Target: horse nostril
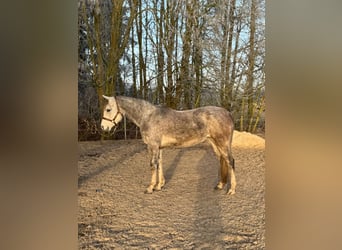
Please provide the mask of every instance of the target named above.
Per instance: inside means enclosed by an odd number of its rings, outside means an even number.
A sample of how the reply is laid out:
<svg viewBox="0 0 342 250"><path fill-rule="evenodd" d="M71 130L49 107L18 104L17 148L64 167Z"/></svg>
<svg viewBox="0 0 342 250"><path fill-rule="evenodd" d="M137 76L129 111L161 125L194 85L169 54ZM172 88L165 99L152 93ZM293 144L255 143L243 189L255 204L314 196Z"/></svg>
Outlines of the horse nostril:
<svg viewBox="0 0 342 250"><path fill-rule="evenodd" d="M102 124L101 126L102 130L104 130L104 126Z"/></svg>

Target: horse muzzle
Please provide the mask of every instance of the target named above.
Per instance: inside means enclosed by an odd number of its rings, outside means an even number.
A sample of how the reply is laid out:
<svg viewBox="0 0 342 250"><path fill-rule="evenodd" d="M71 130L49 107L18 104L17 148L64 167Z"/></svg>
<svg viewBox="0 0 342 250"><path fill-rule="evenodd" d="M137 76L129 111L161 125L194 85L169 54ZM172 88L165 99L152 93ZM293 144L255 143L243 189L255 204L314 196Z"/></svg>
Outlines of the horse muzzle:
<svg viewBox="0 0 342 250"><path fill-rule="evenodd" d="M105 132L111 131L109 130L111 129L107 126L101 125L101 129Z"/></svg>
<svg viewBox="0 0 342 250"><path fill-rule="evenodd" d="M102 121L101 124L101 129L105 132L110 132L114 126L115 127L116 127L114 123L112 122L106 121Z"/></svg>

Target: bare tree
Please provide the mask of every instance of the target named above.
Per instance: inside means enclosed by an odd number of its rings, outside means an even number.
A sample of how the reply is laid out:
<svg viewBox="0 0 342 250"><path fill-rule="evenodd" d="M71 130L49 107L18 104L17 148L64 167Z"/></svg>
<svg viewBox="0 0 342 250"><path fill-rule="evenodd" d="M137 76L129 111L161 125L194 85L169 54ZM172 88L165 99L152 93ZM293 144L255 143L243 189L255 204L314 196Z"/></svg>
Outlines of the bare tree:
<svg viewBox="0 0 342 250"><path fill-rule="evenodd" d="M132 25L136 15L137 0L128 1L120 0L110 1L95 1L95 5L87 4L84 0L82 9L83 13L83 18L87 25L89 50L91 54L94 80L98 97L100 109L102 108L103 104L102 94L112 95L115 94L116 88L116 84L120 82L119 71L119 61L123 56L128 43ZM125 19L127 12L129 12L129 16L126 21Z"/></svg>
<svg viewBox="0 0 342 250"><path fill-rule="evenodd" d="M185 24L185 32L182 36L182 43L183 47L182 52L182 57L180 67L180 72L178 80L177 78L176 94L176 98L180 104L183 96L184 100L184 108L188 109L192 107L191 102L191 95L190 91L192 87L192 81L190 78L190 70L189 63L191 53L193 29L194 23L193 25L194 17L194 1L190 0L187 0L185 6L184 22Z"/></svg>
<svg viewBox="0 0 342 250"><path fill-rule="evenodd" d="M221 105L233 113L237 128L253 132L264 122L265 98L265 88L264 57L265 52L264 23L264 0L184 0L167 0L163 1L153 0L106 0L100 1L80 0L79 11L79 74L80 86L87 84L94 87L100 110L102 106L102 94L112 95L126 93L175 108L182 109L194 108L203 105Z"/></svg>

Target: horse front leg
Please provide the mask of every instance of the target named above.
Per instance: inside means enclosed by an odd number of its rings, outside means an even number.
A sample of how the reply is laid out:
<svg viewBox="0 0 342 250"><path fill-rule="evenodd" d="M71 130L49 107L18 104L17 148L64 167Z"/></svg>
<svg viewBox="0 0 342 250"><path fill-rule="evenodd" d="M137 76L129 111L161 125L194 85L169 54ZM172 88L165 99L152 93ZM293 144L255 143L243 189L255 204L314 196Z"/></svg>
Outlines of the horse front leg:
<svg viewBox="0 0 342 250"><path fill-rule="evenodd" d="M158 182L155 188L156 191L160 191L164 185L165 183L165 179L163 173L162 156L162 150L159 150L158 164L157 173L158 178Z"/></svg>
<svg viewBox="0 0 342 250"><path fill-rule="evenodd" d="M151 158L150 164L152 173L150 185L147 188L145 192L145 193L150 194L152 193L157 183L157 174L158 166L159 160L158 162L159 154L159 149L157 148L150 148Z"/></svg>

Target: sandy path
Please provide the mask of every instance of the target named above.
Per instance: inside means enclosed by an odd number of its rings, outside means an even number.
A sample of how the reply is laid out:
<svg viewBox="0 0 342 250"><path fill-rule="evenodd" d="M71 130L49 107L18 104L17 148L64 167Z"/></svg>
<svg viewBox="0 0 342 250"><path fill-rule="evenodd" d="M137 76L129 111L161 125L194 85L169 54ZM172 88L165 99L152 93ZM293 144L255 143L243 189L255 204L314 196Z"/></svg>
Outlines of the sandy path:
<svg viewBox="0 0 342 250"><path fill-rule="evenodd" d="M79 249L265 249L265 178L265 162L264 155L265 143L263 139L254 135L236 132L233 141L233 152L236 163L237 190L235 196L227 196L224 191L214 191L214 187L217 181L218 161L210 147L205 144L185 149L167 149L163 151L163 158L166 184L162 191L148 195L143 192L151 179L146 147L140 140L95 142L79 142L79 213L78 217L79 229Z"/></svg>

